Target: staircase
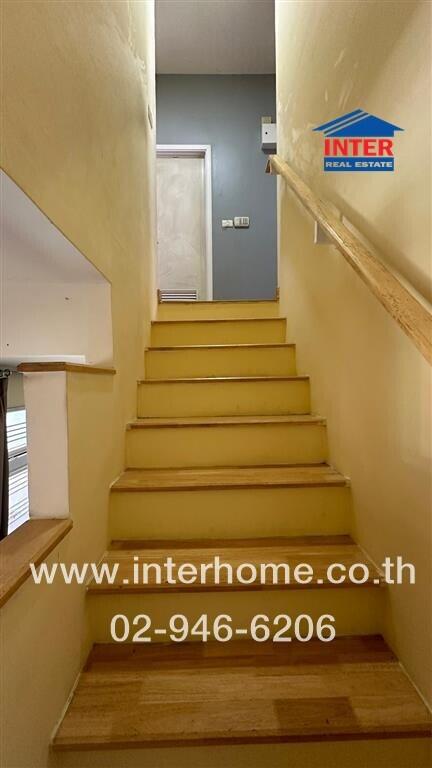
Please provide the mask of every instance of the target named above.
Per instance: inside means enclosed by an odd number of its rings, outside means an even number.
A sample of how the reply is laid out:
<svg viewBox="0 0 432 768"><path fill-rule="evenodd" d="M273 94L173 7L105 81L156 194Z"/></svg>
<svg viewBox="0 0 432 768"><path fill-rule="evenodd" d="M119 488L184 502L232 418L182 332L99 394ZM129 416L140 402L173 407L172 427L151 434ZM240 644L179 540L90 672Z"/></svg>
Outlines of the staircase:
<svg viewBox="0 0 432 768"><path fill-rule="evenodd" d="M297 374L294 344L286 343L286 320L278 316L278 302L161 304L146 355L146 379L138 382L137 418L126 430L126 470L112 485L110 503L111 546L102 559L108 565L120 563L114 581L88 584L89 615L95 644L52 743L60 765L183 766L180 747L195 747L185 764L201 768L215 764L212 747L226 745L234 749L220 766L245 765L235 747L256 744L256 765L347 766L343 742L351 741L350 766L399 766L402 740L409 740L411 767L427 765L425 739L431 731L428 711L381 635L386 592L381 573L351 539L350 491L347 479L327 464L326 423L322 417L310 414L310 379ZM258 585L236 577L231 584L209 571L205 584L157 582L134 584L133 562L163 564L170 555L178 566L209 564L216 556L235 567L244 562L259 568L262 563L313 565L313 579L308 583L275 584L271 578ZM332 642L290 640L281 643L250 640L250 625L256 614L268 616L271 635L284 625L272 626L276 616L308 614L316 624L322 614L334 616L337 637ZM113 642L109 629L113 615L126 616L133 634L143 626L133 618L142 613L150 615L153 624L144 635L153 642ZM357 562L369 564L369 577L363 584L330 584L326 569L335 562L348 567ZM171 616L182 613L190 624L185 642L168 642ZM218 642L214 621L219 614L231 615L232 640ZM208 616L207 642L194 642L190 631L204 613ZM151 761L149 748L175 747L169 760ZM373 762L365 763L361 743L373 741ZM324 744L333 751L328 763L318 761ZM273 750L282 743L288 750L281 759ZM260 743L267 751L259 763ZM86 763L83 750L94 755Z"/></svg>

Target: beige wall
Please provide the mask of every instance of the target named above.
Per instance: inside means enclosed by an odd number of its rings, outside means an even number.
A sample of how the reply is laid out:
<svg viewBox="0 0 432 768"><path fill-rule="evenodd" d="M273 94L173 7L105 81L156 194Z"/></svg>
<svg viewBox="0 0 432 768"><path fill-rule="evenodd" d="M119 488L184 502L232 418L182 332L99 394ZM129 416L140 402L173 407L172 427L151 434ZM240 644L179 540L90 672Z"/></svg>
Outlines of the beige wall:
<svg viewBox="0 0 432 768"><path fill-rule="evenodd" d="M387 637L421 691L431 699L431 491L430 370L424 359L333 247L313 246L313 222L279 180L280 280L282 307L288 314L290 337L298 343L299 372L312 374L313 410L328 417L331 462L351 478L355 517L355 536L378 563L386 556L402 555L405 560L416 563L417 586L397 586L390 588L386 615ZM278 136L278 152L321 196L334 203L381 252L386 261L397 269L425 295L430 295L430 109L430 4L413 2L288 2L276 0ZM373 174L322 173L322 138L310 129L359 106L406 129L396 137L396 173Z"/></svg>
<svg viewBox="0 0 432 768"><path fill-rule="evenodd" d="M154 128L150 128L147 109L155 116L154 83L154 38L153 1L135 2L19 2L3 2L3 169L112 284L112 310L115 377L67 374L69 473L69 504L75 528L49 558L70 561L98 560L107 542L107 502L109 485L122 469L124 460L124 429L126 421L136 415L136 379L143 374L143 357L154 295ZM89 647L83 588L62 586L36 587L29 581L8 602L2 612L2 764L8 768L37 768L48 764L47 748L51 733Z"/></svg>

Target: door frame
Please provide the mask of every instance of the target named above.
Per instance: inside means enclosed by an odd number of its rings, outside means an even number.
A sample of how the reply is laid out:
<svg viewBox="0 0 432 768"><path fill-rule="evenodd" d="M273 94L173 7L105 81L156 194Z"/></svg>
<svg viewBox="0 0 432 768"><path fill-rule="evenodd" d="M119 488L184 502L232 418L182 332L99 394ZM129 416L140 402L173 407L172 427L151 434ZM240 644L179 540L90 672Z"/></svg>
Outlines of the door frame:
<svg viewBox="0 0 432 768"><path fill-rule="evenodd" d="M210 302L213 298L213 254L212 231L212 160L211 145L185 144L158 144L156 147L156 157L179 157L200 158L204 158L204 192L205 222L205 265L206 273L205 277L206 295L206 300Z"/></svg>

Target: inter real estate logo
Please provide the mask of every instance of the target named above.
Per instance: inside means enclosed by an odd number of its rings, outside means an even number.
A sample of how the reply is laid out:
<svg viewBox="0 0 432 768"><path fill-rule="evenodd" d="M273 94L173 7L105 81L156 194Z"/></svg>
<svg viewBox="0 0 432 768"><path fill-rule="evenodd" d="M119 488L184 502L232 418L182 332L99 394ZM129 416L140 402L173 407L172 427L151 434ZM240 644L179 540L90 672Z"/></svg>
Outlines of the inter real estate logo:
<svg viewBox="0 0 432 768"><path fill-rule="evenodd" d="M341 171L394 171L393 139L395 131L405 130L360 109L358 109L319 126L312 130L324 132L324 171L328 172Z"/></svg>

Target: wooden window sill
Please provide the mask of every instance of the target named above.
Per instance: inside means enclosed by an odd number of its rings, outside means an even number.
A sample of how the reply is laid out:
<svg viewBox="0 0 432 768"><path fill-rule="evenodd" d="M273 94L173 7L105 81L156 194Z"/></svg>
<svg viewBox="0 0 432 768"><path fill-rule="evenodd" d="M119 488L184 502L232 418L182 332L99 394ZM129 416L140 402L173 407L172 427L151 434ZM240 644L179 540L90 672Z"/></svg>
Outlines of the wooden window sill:
<svg viewBox="0 0 432 768"><path fill-rule="evenodd" d="M22 363L17 366L17 370L22 373L51 372L68 372L92 374L99 374L116 375L116 370L111 367L101 367L97 366L59 361L54 362L34 362Z"/></svg>
<svg viewBox="0 0 432 768"><path fill-rule="evenodd" d="M40 564L54 548L67 534L71 529L73 524L71 519L30 519L0 542L0 606L5 604L31 574L29 563Z"/></svg>

